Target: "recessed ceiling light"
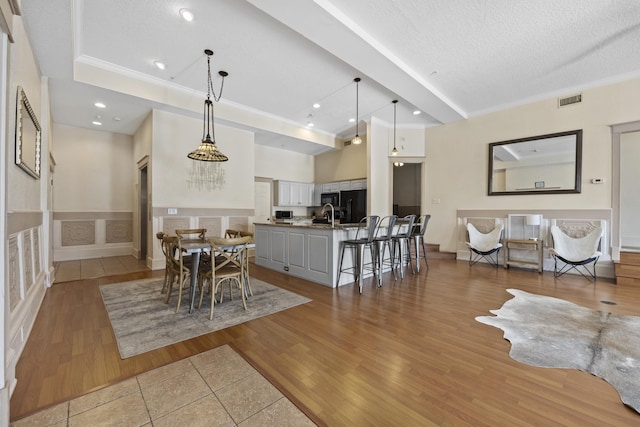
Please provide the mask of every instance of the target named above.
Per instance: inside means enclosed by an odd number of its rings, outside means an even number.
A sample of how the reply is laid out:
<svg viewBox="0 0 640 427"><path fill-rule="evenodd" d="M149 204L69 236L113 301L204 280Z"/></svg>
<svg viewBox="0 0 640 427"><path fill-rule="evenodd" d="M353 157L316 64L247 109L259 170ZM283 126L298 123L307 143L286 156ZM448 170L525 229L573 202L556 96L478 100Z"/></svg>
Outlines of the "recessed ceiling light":
<svg viewBox="0 0 640 427"><path fill-rule="evenodd" d="M155 66L159 69L162 70L164 70L166 68L166 64L165 64L162 62L158 61L154 61Z"/></svg>
<svg viewBox="0 0 640 427"><path fill-rule="evenodd" d="M101 126L102 124L102 122L95 120L91 122L93 123L92 124L97 126Z"/></svg>
<svg viewBox="0 0 640 427"><path fill-rule="evenodd" d="M314 123L310 122L306 125L309 127L314 127L315 126Z"/></svg>
<svg viewBox="0 0 640 427"><path fill-rule="evenodd" d="M314 103L313 106L313 108L317 108L316 109L320 108L320 104L318 103Z"/></svg>
<svg viewBox="0 0 640 427"><path fill-rule="evenodd" d="M421 111L419 110L415 110L414 112L413 110L413 115L420 115L421 113Z"/></svg>
<svg viewBox="0 0 640 427"><path fill-rule="evenodd" d="M351 123L355 122L355 118L351 118L347 121L349 121L349 123Z"/></svg>
<svg viewBox="0 0 640 427"><path fill-rule="evenodd" d="M94 102L94 106L98 108L106 108L106 105L104 103L100 102L96 102L95 104Z"/></svg>
<svg viewBox="0 0 640 427"><path fill-rule="evenodd" d="M115 121L121 121L121 118L117 116L112 119Z"/></svg>
<svg viewBox="0 0 640 427"><path fill-rule="evenodd" d="M180 16L186 21L189 22L193 21L194 17L194 15L190 10L183 8L184 9L180 9L179 12Z"/></svg>

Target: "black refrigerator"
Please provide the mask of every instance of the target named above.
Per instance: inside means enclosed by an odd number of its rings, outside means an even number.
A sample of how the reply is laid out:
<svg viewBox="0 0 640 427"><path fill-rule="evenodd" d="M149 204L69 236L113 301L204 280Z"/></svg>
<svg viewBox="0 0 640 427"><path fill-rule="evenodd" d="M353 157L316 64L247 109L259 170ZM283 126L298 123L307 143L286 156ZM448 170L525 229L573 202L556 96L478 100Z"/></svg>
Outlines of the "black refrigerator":
<svg viewBox="0 0 640 427"><path fill-rule="evenodd" d="M340 191L340 202L343 215L340 220L341 223L357 223L366 216L366 210L367 206L366 201L366 190L361 190Z"/></svg>

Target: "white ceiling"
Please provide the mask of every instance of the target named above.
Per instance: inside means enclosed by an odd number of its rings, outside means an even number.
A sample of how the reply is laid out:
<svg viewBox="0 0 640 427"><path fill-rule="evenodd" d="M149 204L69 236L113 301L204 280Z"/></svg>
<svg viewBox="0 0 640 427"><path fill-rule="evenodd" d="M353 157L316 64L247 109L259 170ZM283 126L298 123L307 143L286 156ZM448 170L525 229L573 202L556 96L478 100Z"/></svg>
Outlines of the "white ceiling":
<svg viewBox="0 0 640 427"><path fill-rule="evenodd" d="M220 84L217 70L229 71L216 119L255 131L257 143L315 155L332 147L317 142L324 137L351 138L356 126L347 120L355 116L356 87L352 79L359 76L359 119L366 122L374 115L387 123L393 123L392 99L398 99L397 122L399 126L433 126L549 97L572 95L586 88L640 76L640 57L637 53L640 40L640 2L635 0L586 1L582 0L276 0L24 0L20 3L26 29L43 75L50 77L52 113L54 122L86 128L100 114L101 130L132 135L152 107L202 117L199 111L175 104L164 92L181 91L201 104L206 90L206 48L213 49L212 68L216 92ZM88 78L77 71L83 64L128 79L138 79L140 85L108 84L102 75ZM224 106L246 110L257 116L278 120L283 125L264 127L224 112ZM191 23L181 20L178 11L188 7L196 16ZM144 96L141 88L148 83L159 89L154 96ZM168 64L164 72L153 66L156 59ZM92 104L102 100L108 108L98 111ZM310 120L316 125L311 131L305 129ZM303 130L291 133L292 126ZM314 110L314 101L322 106Z"/></svg>

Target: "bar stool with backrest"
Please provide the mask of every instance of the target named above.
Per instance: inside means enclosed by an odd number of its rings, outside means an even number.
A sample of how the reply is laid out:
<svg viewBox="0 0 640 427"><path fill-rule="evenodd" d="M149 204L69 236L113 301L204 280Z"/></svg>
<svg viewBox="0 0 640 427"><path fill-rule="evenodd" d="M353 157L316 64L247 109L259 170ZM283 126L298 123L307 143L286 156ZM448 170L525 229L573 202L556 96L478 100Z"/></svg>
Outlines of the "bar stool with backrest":
<svg viewBox="0 0 640 427"><path fill-rule="evenodd" d="M379 221L374 239L376 246L376 250L378 255L377 259L378 281L378 287L382 286L382 274L385 264L391 266L391 270L393 271L393 254L392 249L393 245L392 241L392 237L394 233L395 224L397 219L397 215L391 215L383 218ZM388 253L389 257L385 263L385 250L388 249ZM394 273L394 280L395 278L395 271Z"/></svg>
<svg viewBox="0 0 640 427"><path fill-rule="evenodd" d="M411 267L414 274L415 270L412 263L410 251L411 247L411 234L413 229L413 225L415 221L415 215L411 214L402 218L398 218L396 222L396 233L392 236L393 248L393 266L399 266L401 280L404 278L404 267L406 261Z"/></svg>
<svg viewBox="0 0 640 427"><path fill-rule="evenodd" d="M416 271L420 273L420 260L421 256L424 259L427 270L429 269L427 258L425 242L424 237L431 215L428 214L423 216L421 220L421 224L415 224L412 231L411 236L413 242L414 248L414 253L416 261ZM422 256L420 251L422 248ZM419 225L419 228L416 226Z"/></svg>
<svg viewBox="0 0 640 427"><path fill-rule="evenodd" d="M361 219L354 239L348 239L340 242L340 259L338 267L338 275L336 287L340 281L341 272L352 272L354 276L354 281L357 281L359 285L359 292L362 293L362 277L364 269L369 266L376 274L375 268L376 260L376 244L374 240L376 228L379 221L379 216L373 215ZM353 249L353 267L348 267L343 269L344 254L346 249ZM371 256L371 263L367 265L364 264L365 249L369 249Z"/></svg>

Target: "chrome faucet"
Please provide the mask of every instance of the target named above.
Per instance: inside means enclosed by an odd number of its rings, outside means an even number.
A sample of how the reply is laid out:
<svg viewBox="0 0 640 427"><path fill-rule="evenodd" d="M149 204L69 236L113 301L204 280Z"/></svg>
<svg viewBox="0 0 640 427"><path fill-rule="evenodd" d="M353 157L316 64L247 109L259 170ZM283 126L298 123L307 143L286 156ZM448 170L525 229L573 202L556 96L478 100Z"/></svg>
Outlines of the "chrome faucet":
<svg viewBox="0 0 640 427"><path fill-rule="evenodd" d="M322 208L322 212L326 211L325 210L325 207L329 206L331 209L331 225L333 229L334 227L335 222L334 224L335 213L334 206L330 203L326 203Z"/></svg>

